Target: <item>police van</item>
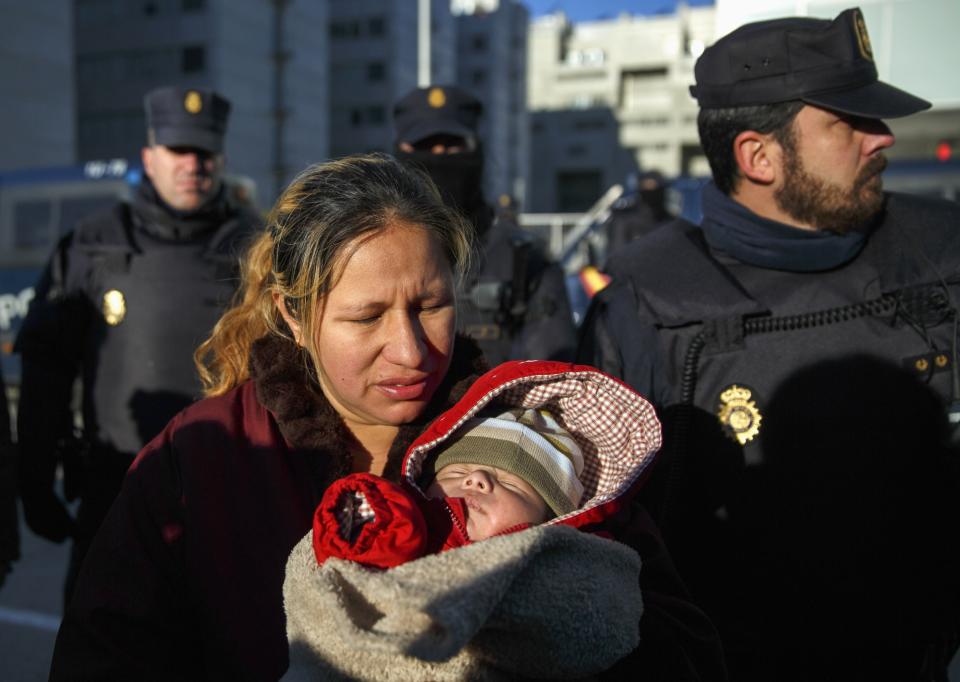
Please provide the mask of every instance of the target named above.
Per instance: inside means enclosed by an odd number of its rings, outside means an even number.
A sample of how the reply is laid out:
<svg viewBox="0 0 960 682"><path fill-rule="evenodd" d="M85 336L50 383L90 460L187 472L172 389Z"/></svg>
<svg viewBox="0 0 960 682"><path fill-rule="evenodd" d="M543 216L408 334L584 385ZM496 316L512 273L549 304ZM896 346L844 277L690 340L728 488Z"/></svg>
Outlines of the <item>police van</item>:
<svg viewBox="0 0 960 682"><path fill-rule="evenodd" d="M83 217L110 205L119 199L128 199L141 176L141 169L122 158L88 162L80 166L42 168L0 172L0 355L5 381L9 384L18 385L20 373L19 359L12 354L13 343L33 295L34 286L59 239Z"/></svg>

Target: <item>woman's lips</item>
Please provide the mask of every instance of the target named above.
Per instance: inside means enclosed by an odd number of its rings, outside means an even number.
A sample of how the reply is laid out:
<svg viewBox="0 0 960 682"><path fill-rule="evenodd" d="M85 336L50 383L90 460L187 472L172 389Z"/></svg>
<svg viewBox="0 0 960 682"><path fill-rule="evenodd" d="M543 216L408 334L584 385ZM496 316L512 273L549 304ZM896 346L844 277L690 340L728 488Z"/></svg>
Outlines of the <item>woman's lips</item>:
<svg viewBox="0 0 960 682"><path fill-rule="evenodd" d="M385 382L376 385L376 388L388 397L395 400L415 400L421 397L425 393L427 386L427 379L411 383L393 383Z"/></svg>

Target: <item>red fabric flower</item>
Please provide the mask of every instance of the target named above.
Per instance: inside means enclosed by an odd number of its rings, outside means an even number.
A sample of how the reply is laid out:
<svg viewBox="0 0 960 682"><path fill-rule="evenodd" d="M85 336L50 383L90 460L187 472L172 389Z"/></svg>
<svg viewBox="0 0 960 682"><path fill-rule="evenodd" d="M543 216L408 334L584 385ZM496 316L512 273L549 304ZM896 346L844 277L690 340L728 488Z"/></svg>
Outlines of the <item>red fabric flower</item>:
<svg viewBox="0 0 960 682"><path fill-rule="evenodd" d="M427 528L423 514L410 494L394 483L368 473L358 473L340 479L328 487L314 513L313 526L313 545L317 560L321 565L330 555L358 562L370 567L389 568L425 555L427 541Z"/></svg>

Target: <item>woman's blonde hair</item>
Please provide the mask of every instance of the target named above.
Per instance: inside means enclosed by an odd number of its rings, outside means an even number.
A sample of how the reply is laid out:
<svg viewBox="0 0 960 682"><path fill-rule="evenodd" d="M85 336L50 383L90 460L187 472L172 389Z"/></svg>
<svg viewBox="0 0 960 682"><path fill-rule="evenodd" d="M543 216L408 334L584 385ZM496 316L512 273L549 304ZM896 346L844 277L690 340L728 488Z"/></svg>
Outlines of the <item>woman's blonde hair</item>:
<svg viewBox="0 0 960 682"><path fill-rule="evenodd" d="M343 265L345 247L364 235L371 235L398 221L422 227L437 238L459 284L469 268L472 249L472 229L460 214L444 205L437 189L427 175L381 153L345 158L308 167L295 178L279 198L267 219L267 227L248 248L241 265L241 285L232 307L227 310L193 356L207 396L223 394L249 378L248 359L253 341L267 334L292 337L272 298L277 293L300 326L303 343L312 355L319 305L335 284Z"/></svg>

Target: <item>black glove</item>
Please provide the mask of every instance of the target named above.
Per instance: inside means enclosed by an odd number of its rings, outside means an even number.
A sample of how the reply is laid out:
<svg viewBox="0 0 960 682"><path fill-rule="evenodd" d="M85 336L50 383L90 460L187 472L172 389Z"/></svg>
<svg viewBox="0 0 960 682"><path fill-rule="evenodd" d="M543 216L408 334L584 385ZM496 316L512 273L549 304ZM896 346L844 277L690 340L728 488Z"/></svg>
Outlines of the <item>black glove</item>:
<svg viewBox="0 0 960 682"><path fill-rule="evenodd" d="M57 543L63 542L65 539L75 537L77 530L76 520L70 515L62 501L51 492L37 494L22 490L21 496L26 524L34 533L44 538Z"/></svg>

